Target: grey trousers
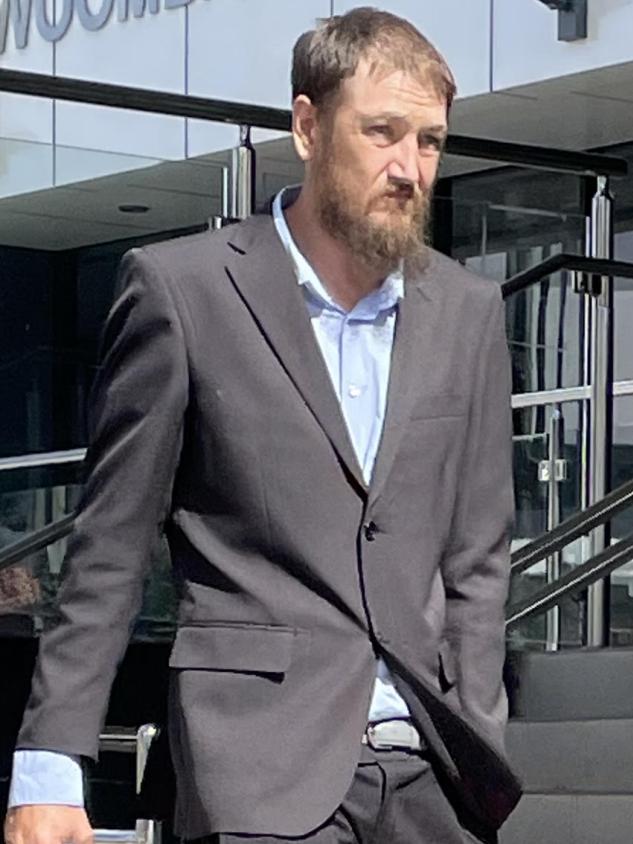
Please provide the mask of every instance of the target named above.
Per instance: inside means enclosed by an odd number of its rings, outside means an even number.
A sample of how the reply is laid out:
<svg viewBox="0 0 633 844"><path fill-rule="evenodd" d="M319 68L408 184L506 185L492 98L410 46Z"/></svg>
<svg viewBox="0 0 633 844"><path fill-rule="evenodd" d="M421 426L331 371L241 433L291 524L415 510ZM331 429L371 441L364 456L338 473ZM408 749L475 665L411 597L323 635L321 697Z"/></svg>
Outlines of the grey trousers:
<svg viewBox="0 0 633 844"><path fill-rule="evenodd" d="M422 754L399 751L375 751L365 747L352 784L340 807L326 823L306 836L296 837L281 837L266 835L244 835L221 833L205 839L206 844L280 844L291 842L310 844L472 844L481 842L462 827L451 804L438 784L430 764Z"/></svg>

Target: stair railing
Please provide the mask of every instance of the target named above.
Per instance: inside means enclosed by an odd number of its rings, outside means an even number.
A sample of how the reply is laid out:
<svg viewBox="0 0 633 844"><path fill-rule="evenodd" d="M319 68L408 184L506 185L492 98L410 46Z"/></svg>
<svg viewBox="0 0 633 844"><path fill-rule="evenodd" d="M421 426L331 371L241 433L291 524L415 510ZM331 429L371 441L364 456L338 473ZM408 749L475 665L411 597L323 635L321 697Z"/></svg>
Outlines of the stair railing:
<svg viewBox="0 0 633 844"><path fill-rule="evenodd" d="M525 600L510 606L506 614L506 626L511 626L530 617L544 612L560 604L563 599L578 594L633 559L633 533L606 548L601 552L541 589ZM565 520L553 530L515 551L511 558L511 573L516 574L522 572L558 552L575 540L606 524L618 513L633 505L633 481L629 481L615 489L599 502Z"/></svg>
<svg viewBox="0 0 633 844"><path fill-rule="evenodd" d="M633 279L633 264L608 258L612 249L602 242L598 244L598 230L608 229L612 214L612 202L607 187L598 179L598 190L592 206L591 226L592 234L591 245L592 257L565 253L549 257L544 261L506 280L501 286L504 299L526 290L556 272L567 271L573 274L573 286L576 292L586 297L585 316L588 325L584 351L583 390L589 402L583 427L583 453L591 458L584 462L581 483L585 503L591 505L583 514L592 513L590 527L580 533L589 533L588 543L590 559L565 576L560 576L556 555L570 540L561 543L562 534L556 532L560 543L547 546L549 551L538 553L531 544L521 562L514 560L515 572L524 570L537 561L546 560L549 582L545 588L526 601L509 609L508 624L514 624L536 613L551 609L547 624L547 647L557 647L559 632L559 610L555 609L564 597L577 593L590 586L587 599L587 641L596 647L606 643L605 606L605 578L626 561L621 557L627 553L625 544L617 552L607 544L604 521L598 518L600 506L606 500L610 435L610 420L613 394L612 370L609 362L613 353L612 316L612 280L617 277ZM563 389L552 391L554 403L559 402ZM528 562L528 553L533 555L533 562Z"/></svg>

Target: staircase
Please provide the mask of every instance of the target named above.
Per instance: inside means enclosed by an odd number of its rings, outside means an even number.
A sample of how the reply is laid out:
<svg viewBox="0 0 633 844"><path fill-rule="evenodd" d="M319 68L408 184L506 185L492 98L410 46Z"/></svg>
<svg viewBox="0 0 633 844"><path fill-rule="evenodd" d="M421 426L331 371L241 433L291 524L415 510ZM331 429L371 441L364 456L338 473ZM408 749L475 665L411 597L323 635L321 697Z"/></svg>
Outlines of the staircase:
<svg viewBox="0 0 633 844"><path fill-rule="evenodd" d="M515 689L511 696L512 717L508 729L507 743L510 759L524 782L525 796L501 832L499 844L633 844L633 649L613 649L605 648L522 654L515 668Z"/></svg>

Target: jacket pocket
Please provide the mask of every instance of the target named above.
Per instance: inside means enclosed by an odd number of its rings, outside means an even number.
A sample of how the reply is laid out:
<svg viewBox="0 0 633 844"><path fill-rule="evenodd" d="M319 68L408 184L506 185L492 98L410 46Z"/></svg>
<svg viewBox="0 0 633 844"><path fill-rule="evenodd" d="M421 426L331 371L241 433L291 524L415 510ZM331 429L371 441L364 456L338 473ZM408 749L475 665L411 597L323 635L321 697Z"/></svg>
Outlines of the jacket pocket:
<svg viewBox="0 0 633 844"><path fill-rule="evenodd" d="M178 629L168 664L172 669L192 669L238 671L264 673L285 673L291 664L298 639L309 635L307 630L284 626L238 623L210 623L197 625L184 625Z"/></svg>
<svg viewBox="0 0 633 844"><path fill-rule="evenodd" d="M424 395L415 403L410 416L410 420L455 417L460 417L466 414L467 406L466 396L460 394L445 394L432 394Z"/></svg>
<svg viewBox="0 0 633 844"><path fill-rule="evenodd" d="M442 692L447 692L455 686L456 682L456 665L454 653L450 643L447 639L442 639L439 644L438 649L438 673L440 688Z"/></svg>

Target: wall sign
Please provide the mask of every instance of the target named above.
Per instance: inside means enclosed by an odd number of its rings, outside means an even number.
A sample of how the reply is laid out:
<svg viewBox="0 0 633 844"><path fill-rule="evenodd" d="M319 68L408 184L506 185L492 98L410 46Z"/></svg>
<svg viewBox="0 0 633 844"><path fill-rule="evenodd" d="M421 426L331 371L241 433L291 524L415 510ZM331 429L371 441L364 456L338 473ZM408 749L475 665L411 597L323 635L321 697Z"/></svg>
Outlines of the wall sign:
<svg viewBox="0 0 633 844"><path fill-rule="evenodd" d="M131 15L135 18L141 18L148 12L154 15L161 11L161 0L91 0L90 5L88 0L56 0L57 15L54 19L47 0L0 0L0 54L5 52L8 32L11 25L16 48L23 49L28 45L30 33L34 24L43 40L54 43L60 41L68 30L75 15L82 27L89 31L98 31L106 25L115 11L119 22L126 22ZM162 9L174 9L188 5L193 0L162 0Z"/></svg>

